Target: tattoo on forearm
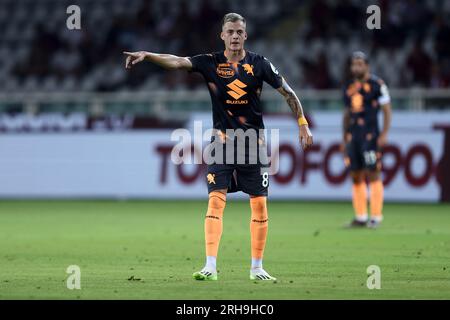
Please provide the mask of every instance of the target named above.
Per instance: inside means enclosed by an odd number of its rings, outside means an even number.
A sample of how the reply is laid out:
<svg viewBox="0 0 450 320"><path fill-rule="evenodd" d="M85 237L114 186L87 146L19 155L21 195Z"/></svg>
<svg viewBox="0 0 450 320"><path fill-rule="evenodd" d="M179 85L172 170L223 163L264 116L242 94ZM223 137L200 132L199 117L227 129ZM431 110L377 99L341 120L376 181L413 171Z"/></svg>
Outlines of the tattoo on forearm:
<svg viewBox="0 0 450 320"><path fill-rule="evenodd" d="M283 82L282 91L282 93L286 100L287 104L288 104L292 111L296 116L298 118L302 117L304 115L302 106L299 99L298 98L293 90L287 84L287 83Z"/></svg>

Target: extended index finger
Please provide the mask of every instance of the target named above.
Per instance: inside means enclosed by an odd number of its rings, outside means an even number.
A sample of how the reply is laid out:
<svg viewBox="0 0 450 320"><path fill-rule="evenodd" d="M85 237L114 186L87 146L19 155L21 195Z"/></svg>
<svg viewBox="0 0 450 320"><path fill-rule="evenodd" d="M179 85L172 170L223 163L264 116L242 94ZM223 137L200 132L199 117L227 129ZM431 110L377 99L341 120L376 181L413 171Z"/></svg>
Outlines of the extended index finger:
<svg viewBox="0 0 450 320"><path fill-rule="evenodd" d="M133 52L128 52L124 51L123 54L130 56L134 56L137 54Z"/></svg>

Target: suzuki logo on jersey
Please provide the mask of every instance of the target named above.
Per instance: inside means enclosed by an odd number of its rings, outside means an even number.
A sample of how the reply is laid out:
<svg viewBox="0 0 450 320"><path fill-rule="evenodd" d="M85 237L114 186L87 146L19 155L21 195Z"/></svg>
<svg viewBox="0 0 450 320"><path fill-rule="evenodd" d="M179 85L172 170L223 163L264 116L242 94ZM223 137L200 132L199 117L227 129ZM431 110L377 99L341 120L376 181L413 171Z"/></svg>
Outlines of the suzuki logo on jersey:
<svg viewBox="0 0 450 320"><path fill-rule="evenodd" d="M235 101L231 100L226 100L227 105L228 104L247 104L249 100L238 100L243 96L248 93L242 89L247 87L247 85L242 82L238 79L235 79L235 80L226 86L232 90L226 92L235 99Z"/></svg>
<svg viewBox="0 0 450 320"><path fill-rule="evenodd" d="M247 93L243 90L241 89L246 87L248 86L236 78L234 81L226 86L232 90L226 92L235 99L237 100L238 99Z"/></svg>

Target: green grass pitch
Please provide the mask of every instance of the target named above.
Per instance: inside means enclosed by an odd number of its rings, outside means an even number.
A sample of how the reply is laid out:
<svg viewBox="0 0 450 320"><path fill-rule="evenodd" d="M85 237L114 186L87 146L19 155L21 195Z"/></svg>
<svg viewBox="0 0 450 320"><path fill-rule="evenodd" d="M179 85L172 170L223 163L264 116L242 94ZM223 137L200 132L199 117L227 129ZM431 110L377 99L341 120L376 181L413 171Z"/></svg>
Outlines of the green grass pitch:
<svg viewBox="0 0 450 320"><path fill-rule="evenodd" d="M250 281L248 277L250 254L249 220L250 214L248 202L229 200L224 217L224 231L218 257L219 282L199 282L192 279L192 274L204 265L203 224L207 201L0 201L0 299L450 299L450 205L404 204L386 204L385 209L385 221L379 230L345 230L341 226L352 217L351 203L291 202L269 201L269 235L265 256L264 267L279 280L275 283ZM381 269L381 290L369 290L366 285L367 277L366 269L370 265L378 265ZM81 269L81 290L68 290L66 284L68 265L78 265Z"/></svg>

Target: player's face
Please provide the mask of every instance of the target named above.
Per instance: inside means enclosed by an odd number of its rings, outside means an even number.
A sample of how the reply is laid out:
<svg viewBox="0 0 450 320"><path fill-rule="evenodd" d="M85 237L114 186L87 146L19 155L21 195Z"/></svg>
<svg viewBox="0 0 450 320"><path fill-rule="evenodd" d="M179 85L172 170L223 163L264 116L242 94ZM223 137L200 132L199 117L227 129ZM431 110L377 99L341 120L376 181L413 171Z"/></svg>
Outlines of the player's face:
<svg viewBox="0 0 450 320"><path fill-rule="evenodd" d="M353 76L354 77L360 79L364 77L368 71L368 65L363 59L355 58L357 59L352 59L351 66L351 72Z"/></svg>
<svg viewBox="0 0 450 320"><path fill-rule="evenodd" d="M245 30L245 24L241 21L234 22L226 22L222 29L221 38L224 42L226 50L235 51L242 50L244 47L244 43L247 38L247 34Z"/></svg>

